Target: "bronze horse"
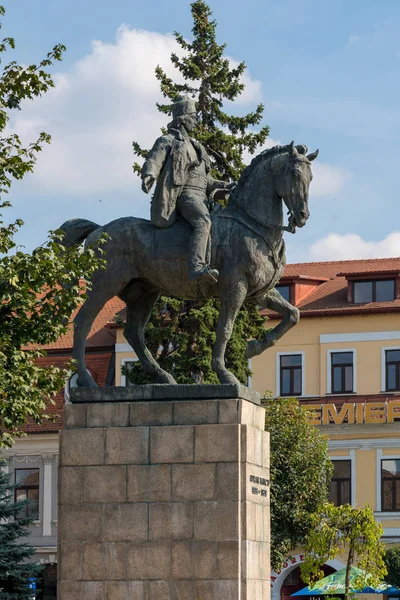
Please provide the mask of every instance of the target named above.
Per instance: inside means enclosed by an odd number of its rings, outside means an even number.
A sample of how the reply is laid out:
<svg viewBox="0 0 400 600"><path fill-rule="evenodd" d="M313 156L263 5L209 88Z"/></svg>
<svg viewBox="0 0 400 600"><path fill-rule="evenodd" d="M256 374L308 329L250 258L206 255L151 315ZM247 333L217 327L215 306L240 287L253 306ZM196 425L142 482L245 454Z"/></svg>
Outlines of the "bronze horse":
<svg viewBox="0 0 400 600"><path fill-rule="evenodd" d="M97 271L92 279L92 288L75 319L73 358L77 360L78 386L92 387L96 385L85 366L85 342L95 318L108 300L117 295L127 304L127 315L124 333L146 372L153 375L156 383L176 383L172 376L161 368L146 347L144 331L154 305L161 294L189 300L219 297L221 305L211 367L217 374L221 383L239 383L236 378L225 366L225 352L237 314L245 300L251 300L260 307L272 309L282 315L282 321L259 341L248 341L246 356L250 358L273 346L280 337L299 321L299 311L283 298L274 288L280 278L285 265L284 229L294 233L296 227L304 227L309 216L308 201L309 186L312 178L311 161L316 158L318 151L308 155L306 146L295 146L293 142L286 146L277 146L259 154L244 171L225 209L212 215L210 265L220 272L219 283L192 282L188 280L187 256L190 226L182 221L167 229L157 229L147 220L130 217L115 220L104 226L82 219L73 219L63 224L60 229L64 231L63 245L67 247L81 243L94 244L101 234L107 233L109 238L104 246L106 269ZM289 212L289 227L283 227L283 201Z"/></svg>

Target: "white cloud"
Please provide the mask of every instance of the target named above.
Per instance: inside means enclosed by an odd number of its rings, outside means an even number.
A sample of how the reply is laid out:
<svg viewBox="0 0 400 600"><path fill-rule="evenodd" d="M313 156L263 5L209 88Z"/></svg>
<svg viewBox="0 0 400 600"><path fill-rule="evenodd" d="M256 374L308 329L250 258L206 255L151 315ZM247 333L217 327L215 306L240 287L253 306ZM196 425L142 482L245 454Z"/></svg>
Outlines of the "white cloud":
<svg viewBox="0 0 400 600"><path fill-rule="evenodd" d="M157 111L155 103L163 100L154 72L155 67L159 64L175 80L179 80L179 74L170 63L170 54L180 50L173 36L131 29L123 25L118 31L115 43L93 42L91 52L75 64L69 72L56 75L56 87L39 100L24 104L22 113L10 123L12 129L20 133L23 138L32 141L37 133L44 130L52 134L52 143L39 158L35 171L35 175L29 178L30 189L39 189L41 194L62 193L77 197L84 197L88 195L125 192L138 186L138 179L132 172L133 155L131 145L133 140L137 141L144 147L150 147L167 121L166 117ZM241 99L241 104L255 102L261 98L261 83L252 79L247 71L243 77L247 87ZM238 62L230 59L234 65Z"/></svg>
<svg viewBox="0 0 400 600"><path fill-rule="evenodd" d="M310 193L314 196L331 196L341 191L347 181L351 178L351 174L347 170L334 166L328 164L320 163L317 158L312 164L313 180L310 187Z"/></svg>
<svg viewBox="0 0 400 600"><path fill-rule="evenodd" d="M354 45L358 43L362 40L362 37L358 35L354 34L352 36L351 34L347 42L348 47L349 46Z"/></svg>
<svg viewBox="0 0 400 600"><path fill-rule="evenodd" d="M308 256L305 260L316 261L328 261L354 259L396 257L400 257L400 232L392 232L386 236L383 240L377 241L368 241L356 234L331 234L326 237L314 243L309 249Z"/></svg>

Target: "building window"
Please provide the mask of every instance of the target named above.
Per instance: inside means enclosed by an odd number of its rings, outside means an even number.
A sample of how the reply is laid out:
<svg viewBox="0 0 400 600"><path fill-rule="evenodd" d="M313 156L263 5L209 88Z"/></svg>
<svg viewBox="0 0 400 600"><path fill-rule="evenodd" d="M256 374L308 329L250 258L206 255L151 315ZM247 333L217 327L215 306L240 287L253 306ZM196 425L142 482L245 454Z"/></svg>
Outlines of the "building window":
<svg viewBox="0 0 400 600"><path fill-rule="evenodd" d="M353 302L356 303L383 302L395 300L395 282L394 278L389 280L357 281L353 283Z"/></svg>
<svg viewBox="0 0 400 600"><path fill-rule="evenodd" d="M381 510L389 512L400 511L400 460L390 459L390 460L381 460L381 483L382 489L381 493L382 499L381 505Z"/></svg>
<svg viewBox="0 0 400 600"><path fill-rule="evenodd" d="M289 355L280 355L280 396L298 396L302 395L302 354L291 354Z"/></svg>
<svg viewBox="0 0 400 600"><path fill-rule="evenodd" d="M123 359L122 362L122 368L121 385L124 386L129 387L135 385L135 383L130 379L128 374L132 369L136 362L137 363L138 359Z"/></svg>
<svg viewBox="0 0 400 600"><path fill-rule="evenodd" d="M275 288L281 295L286 301L291 302L291 295L290 290L291 286L289 285L279 285L275 286Z"/></svg>
<svg viewBox="0 0 400 600"><path fill-rule="evenodd" d="M14 493L15 495L15 502L28 500L27 504L21 508L21 510L19 514L20 518L28 518L36 521L39 517L39 469L15 469L15 482L16 488Z"/></svg>
<svg viewBox="0 0 400 600"><path fill-rule="evenodd" d="M340 506L346 504L351 504L351 460L333 460L334 469L332 478L330 484L329 497L330 501L336 506Z"/></svg>
<svg viewBox="0 0 400 600"><path fill-rule="evenodd" d="M353 378L354 367L353 362L353 351L348 352L331 352L331 393L337 394L346 393L354 393Z"/></svg>
<svg viewBox="0 0 400 600"><path fill-rule="evenodd" d="M400 390L400 349L396 349L392 350L385 350L385 367L386 387L386 391L395 391Z"/></svg>

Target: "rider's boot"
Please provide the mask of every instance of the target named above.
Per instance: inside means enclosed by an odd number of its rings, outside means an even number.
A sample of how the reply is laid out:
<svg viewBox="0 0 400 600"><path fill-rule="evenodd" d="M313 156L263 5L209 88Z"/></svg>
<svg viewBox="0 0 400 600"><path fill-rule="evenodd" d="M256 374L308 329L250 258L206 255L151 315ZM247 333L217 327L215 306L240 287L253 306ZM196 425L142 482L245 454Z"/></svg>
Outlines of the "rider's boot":
<svg viewBox="0 0 400 600"><path fill-rule="evenodd" d="M211 283L218 283L219 274L218 270L210 268L207 264L202 266L200 265L196 268L190 269L189 274L189 280L194 281L196 280L207 281Z"/></svg>
<svg viewBox="0 0 400 600"><path fill-rule="evenodd" d="M210 226L209 222L205 225L204 221L199 219L199 223L194 226L190 247L189 272L189 281L206 281L210 283L218 283L219 274L218 270L211 268L206 262L205 258Z"/></svg>

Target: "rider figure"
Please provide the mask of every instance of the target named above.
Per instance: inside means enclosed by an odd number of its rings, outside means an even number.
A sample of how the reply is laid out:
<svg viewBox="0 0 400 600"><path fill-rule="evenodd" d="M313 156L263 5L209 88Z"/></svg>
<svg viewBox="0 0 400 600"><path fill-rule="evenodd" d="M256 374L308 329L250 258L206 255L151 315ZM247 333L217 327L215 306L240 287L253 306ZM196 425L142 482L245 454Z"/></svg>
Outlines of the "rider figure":
<svg viewBox="0 0 400 600"><path fill-rule="evenodd" d="M190 98L182 98L172 105L173 120L168 126L168 133L157 139L142 168L142 190L148 194L156 179L157 183L151 206L151 222L158 227L167 228L175 222L177 212L189 222L193 230L190 243L189 280L199 280L218 281L219 272L215 269L211 269L206 263L206 249L211 226L211 221L207 204L210 193L217 189L229 190L232 184L214 179L210 174L211 166L210 159L204 147L189 135L197 125L196 102Z"/></svg>

